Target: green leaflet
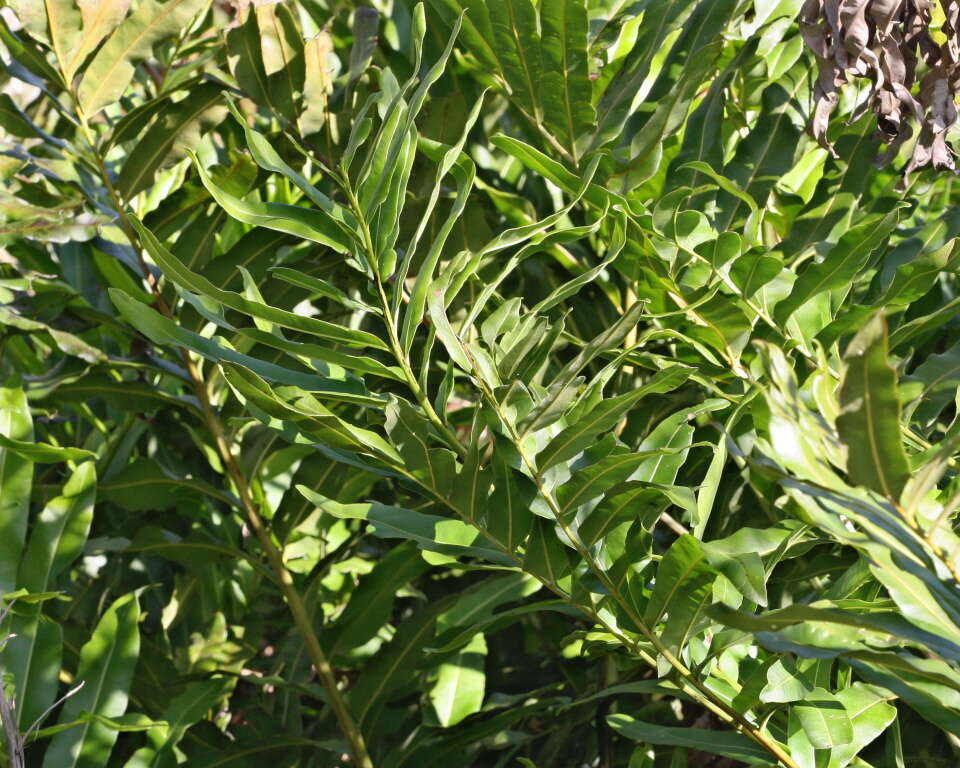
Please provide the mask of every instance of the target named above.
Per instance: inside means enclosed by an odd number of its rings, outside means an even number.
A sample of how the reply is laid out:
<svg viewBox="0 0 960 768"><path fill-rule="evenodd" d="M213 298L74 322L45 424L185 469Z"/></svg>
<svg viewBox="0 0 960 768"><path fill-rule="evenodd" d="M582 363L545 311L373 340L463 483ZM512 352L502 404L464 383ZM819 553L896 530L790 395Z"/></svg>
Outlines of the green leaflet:
<svg viewBox="0 0 960 768"><path fill-rule="evenodd" d="M449 498L455 478L456 463L452 452L445 448L431 448L428 421L406 401L394 399L387 405L385 427L388 437L402 459L406 472L437 498L445 499Z"/></svg>
<svg viewBox="0 0 960 768"><path fill-rule="evenodd" d="M485 675L484 668L487 652L487 646L483 634L477 634L460 650L448 660L440 665L437 680L430 692L429 697L441 726L446 727L454 726L470 715L479 711L483 703L485 687Z"/></svg>
<svg viewBox="0 0 960 768"><path fill-rule="evenodd" d="M504 604L520 600L541 589L539 583L530 576L520 573L510 573L504 576L493 578L479 584L462 593L456 604L449 610L438 617L438 636L453 630L459 630L460 634L465 630L484 623L494 615L494 611Z"/></svg>
<svg viewBox="0 0 960 768"><path fill-rule="evenodd" d="M425 571L429 567L413 544L401 544L386 555L370 573L362 579L343 612L325 634L332 638L329 642L331 656L339 650L347 650L360 646L376 634L392 615L397 591L407 583Z"/></svg>
<svg viewBox="0 0 960 768"><path fill-rule="evenodd" d="M318 278L287 267L276 267L270 270L270 274L280 279L308 290L320 296L331 299L350 309L355 309L378 314L383 313L380 309L356 299L352 298L342 291L328 282Z"/></svg>
<svg viewBox="0 0 960 768"><path fill-rule="evenodd" d="M791 606L756 616L733 611L723 606L712 606L709 612L712 617L732 627L754 632L774 633L789 627L804 624L832 624L838 626L827 631L839 638L845 630L839 628L845 626L858 628L867 632L848 631L850 641L866 641L875 643L879 646L891 645L891 637L904 644L934 649L946 658L960 658L960 646L914 625L893 613L877 611L866 613L858 613L827 604L817 604L810 606Z"/></svg>
<svg viewBox="0 0 960 768"><path fill-rule="evenodd" d="M90 363L102 362L104 358L104 353L73 334L54 328L47 324L30 319L21 317L11 310L0 306L0 324L26 331L41 331L50 335L54 342L64 353L75 356Z"/></svg>
<svg viewBox="0 0 960 768"><path fill-rule="evenodd" d="M586 174L586 180L571 171L536 148L517 139L501 134L491 136L490 140L493 145L515 157L521 162L556 184L568 194L581 196L595 207L603 209L610 203L620 203L627 209L626 201L619 195L606 189L598 183L592 183L592 174Z"/></svg>
<svg viewBox="0 0 960 768"><path fill-rule="evenodd" d="M403 322L401 334L401 346L407 353L412 346L417 327L423 321L425 308L432 300L443 299L437 288L432 286L433 273L445 242L466 205L476 172L472 163L458 163L453 166L452 170L457 182L457 197L449 215L445 221L427 256L427 260L414 285L410 303L403 313ZM402 265L400 274L405 276L409 262L405 259ZM446 342L448 349L454 347L450 339ZM410 245L415 247L416 241ZM429 296L432 289L433 297Z"/></svg>
<svg viewBox="0 0 960 768"><path fill-rule="evenodd" d="M932 423L944 408L954 401L957 389L960 384L960 347L956 343L942 353L929 355L912 373L901 380L900 389L904 402L913 401L907 409L911 420L926 426Z"/></svg>
<svg viewBox="0 0 960 768"><path fill-rule="evenodd" d="M286 30L277 36L273 23L278 22L277 15L269 8L262 11L258 8L256 12L248 14L244 23L231 29L227 36L228 64L240 87L257 103L268 107L288 120L295 120L297 112L294 95L304 77L304 60L301 40L291 40ZM288 64L285 60L283 47L276 45L283 38L287 46L291 42L301 49L298 57ZM281 71L273 71L278 65Z"/></svg>
<svg viewBox="0 0 960 768"><path fill-rule="evenodd" d="M488 501L484 525L485 529L510 552L516 551L529 533L533 520L530 504L537 495L537 490L532 480L511 467L506 444L502 439L497 442L492 460L493 478L493 491Z"/></svg>
<svg viewBox="0 0 960 768"><path fill-rule="evenodd" d="M670 547L657 569L655 585L644 612L643 621L646 626L653 627L666 616L666 621L659 640L667 650L676 655L682 651L690 635L697 629L708 603L712 601L712 587L717 574L707 561L699 543L688 534L677 539ZM668 668L661 661L659 666L661 674Z"/></svg>
<svg viewBox="0 0 960 768"><path fill-rule="evenodd" d="M461 159L461 154L468 135L479 115L483 100L482 95L471 111L457 144L444 150L437 165L436 175L425 214L409 243L398 271L398 279L405 280L418 245L424 233L441 191L441 184L445 175L452 172L457 184L457 198L439 233L435 236L425 263L418 274L410 304L404 314L401 340L404 349L408 351L412 342L411 337L416 326L422 321L426 294L444 245L463 211L475 177L474 165ZM398 308L399 296L394 302L394 313Z"/></svg>
<svg viewBox="0 0 960 768"><path fill-rule="evenodd" d="M126 765L128 768L153 767L160 767L175 759L175 747L181 740L188 729L203 718L224 696L228 694L234 683L230 678L220 677L189 684L183 693L174 698L169 705L160 724L149 726L148 739L152 745L138 750Z"/></svg>
<svg viewBox="0 0 960 768"><path fill-rule="evenodd" d="M86 58L99 44L109 34L123 21L129 8L129 0L100 0L94 3L88 2L80 3L79 7L82 20L82 32L77 44L73 47L63 70L67 80L71 80Z"/></svg>
<svg viewBox="0 0 960 768"><path fill-rule="evenodd" d="M480 444L481 430L479 418L475 418L474 422L471 426L471 438L465 455L452 490L452 505L466 521L477 522L485 518L488 507L488 495L490 491L494 474L489 467L482 467L483 459L482 453L484 447Z"/></svg>
<svg viewBox="0 0 960 768"><path fill-rule="evenodd" d="M642 24L636 35L636 42L626 50L623 61L599 97L598 110L599 126L591 148L596 148L622 133L624 124L630 116L634 100L644 86L649 90L654 61L676 29L681 28L688 30L696 25L700 17L711 10L711 6L699 4L693 0L670 0L660 8L651 23ZM687 51L686 45L694 35L681 33L681 38L678 44L678 52L682 55ZM719 26L714 19L704 26L712 33L716 33ZM725 14L728 9L724 3L717 9L721 14Z"/></svg>
<svg viewBox="0 0 960 768"><path fill-rule="evenodd" d="M12 592L16 587L16 576L26 537L33 472L33 461L29 456L25 456L0 442L0 593ZM16 440L15 444L27 443L33 439L33 424L26 398L22 389L13 382L9 382L0 389L0 435L5 441Z"/></svg>
<svg viewBox="0 0 960 768"><path fill-rule="evenodd" d="M791 116L792 100L807 86L802 73L790 73L782 81L768 85L763 89L761 115L747 140L739 143L734 158L722 169L722 175L733 182L761 206L778 179L793 166L793 159L800 133ZM719 199L720 211L715 222L718 231L731 229L741 213L742 199L738 196L730 196Z"/></svg>
<svg viewBox="0 0 960 768"><path fill-rule="evenodd" d="M871 743L886 730L896 716L897 708L889 702L890 698L885 690L860 683L856 683L852 686L839 691L837 697L849 716L853 733L849 744L836 747L832 750L830 766L839 768L849 763L866 746Z"/></svg>
<svg viewBox="0 0 960 768"><path fill-rule="evenodd" d="M13 135L24 138L34 138L40 130L27 119L8 94L0 94L0 125L8 132Z"/></svg>
<svg viewBox="0 0 960 768"><path fill-rule="evenodd" d="M325 212L294 205L246 201L231 194L216 185L198 160L194 164L201 181L219 205L233 217L250 225L263 227L286 233L328 246L341 253L349 252L353 246L353 240L345 234L341 226Z"/></svg>
<svg viewBox="0 0 960 768"><path fill-rule="evenodd" d="M61 572L80 555L91 524L96 487L96 472L93 462L85 462L79 466L64 486L62 495L52 500L40 515L39 522L32 534L18 576L18 584L32 592L46 592Z"/></svg>
<svg viewBox="0 0 960 768"><path fill-rule="evenodd" d="M155 462L146 459L133 462L100 483L98 487L99 497L130 511L157 510L173 508L182 503L196 503L200 494L206 494L214 498L233 503L228 495L200 479L171 476Z"/></svg>
<svg viewBox="0 0 960 768"><path fill-rule="evenodd" d="M281 335L256 328L238 328L237 333L261 344L278 349L301 362L305 360L318 361L358 372L399 381L403 380L402 372L394 366L387 366L372 358L347 354L318 344L288 341Z"/></svg>
<svg viewBox="0 0 960 768"><path fill-rule="evenodd" d="M247 298L235 293L217 288L210 281L188 269L163 247L155 237L137 222L137 226L152 257L173 279L184 287L211 298L228 307L248 314L252 317L266 320L291 329L303 331L312 335L351 346L370 346L381 349L387 349L386 345L377 337L369 333L347 329L335 324L275 308L255 299Z"/></svg>
<svg viewBox="0 0 960 768"><path fill-rule="evenodd" d="M652 454L638 469L635 479L667 485L672 484L691 444L694 431L689 424L689 420L699 414L714 411L725 407L727 403L717 400L708 400L698 406L682 410L666 418L647 435L637 448L637 452L648 452Z"/></svg>
<svg viewBox="0 0 960 768"><path fill-rule="evenodd" d="M48 42L58 63L69 79L71 72L70 62L75 51L80 37L81 15L73 3L68 0L42 0L42 2L32 2L21 0L14 0L11 5L28 30L35 36Z"/></svg>
<svg viewBox="0 0 960 768"><path fill-rule="evenodd" d="M90 374L79 380L59 385L55 391L56 397L66 402L80 401L101 400L123 410L150 412L165 405L178 408L189 407L189 403L167 392L134 380L118 380L107 375L99 376Z"/></svg>
<svg viewBox="0 0 960 768"><path fill-rule="evenodd" d="M283 428L296 427L309 441L317 441L342 449L367 453L395 464L399 459L395 450L376 433L356 426L338 417L308 392L296 386L280 386L274 389L258 376L256 371L237 364L221 363L226 380L238 395L250 406L254 406L269 418L284 419ZM382 401L376 401L376 405L382 405Z"/></svg>
<svg viewBox="0 0 960 768"><path fill-rule="evenodd" d="M809 693L793 708L811 744L817 749L829 749L848 744L853 740L853 727L846 709L837 697L819 686Z"/></svg>
<svg viewBox="0 0 960 768"><path fill-rule="evenodd" d="M331 63L333 44L331 36L324 29L315 36L304 41L304 65L305 73L303 93L304 110L301 114L298 122L301 132L305 135L309 135L321 129L327 118L326 112L330 93L333 87L333 81L339 62Z"/></svg>
<svg viewBox="0 0 960 768"><path fill-rule="evenodd" d="M881 313L874 315L848 345L844 356L845 372L840 391L841 412L837 420L838 433L847 448L847 468L853 482L869 487L890 499L897 500L909 476L909 466L900 436L900 403L897 391L896 373L887 361L887 329Z"/></svg>
<svg viewBox="0 0 960 768"><path fill-rule="evenodd" d="M755 40L751 40L713 81L709 91L687 120L681 149L671 166L677 170L667 180L668 188L686 184L696 188L701 164L711 169L721 167L723 163L723 151L721 138L714 128L722 118L727 99L727 89L731 79L754 52Z"/></svg>
<svg viewBox="0 0 960 768"><path fill-rule="evenodd" d="M956 239L928 253L924 253L909 261L898 266L884 295L876 302L876 306L891 307L906 306L919 299L932 287L940 273L949 270L955 266L960 258L960 248Z"/></svg>
<svg viewBox="0 0 960 768"><path fill-rule="evenodd" d="M28 72L33 72L54 84L62 83L62 77L58 71L50 65L41 49L34 45L32 41L22 39L14 34L4 18L0 24L0 36L10 53L13 60L26 68ZM28 0L20 0L22 7L39 8L35 3L28 4Z"/></svg>
<svg viewBox="0 0 960 768"><path fill-rule="evenodd" d="M411 679L416 673L416 663L422 656L422 651L433 635L437 615L447 608L451 601L443 600L419 610L415 621L405 622L393 639L377 656L375 661L368 665L363 675L350 692L349 703L357 714L358 720L371 727L381 713L388 693Z"/></svg>
<svg viewBox="0 0 960 768"><path fill-rule="evenodd" d="M336 223L348 238L353 238L348 242L359 242L359 236L356 230L356 221L352 213L335 203L286 163L261 133L250 128L246 119L238 111L233 101L228 99L227 103L233 115L243 130L247 146L254 160L260 167L272 172L282 174L293 182L314 203Z"/></svg>
<svg viewBox="0 0 960 768"><path fill-rule="evenodd" d="M335 397L371 405L381 401L366 394L364 388L355 382L341 381L299 372L253 358L237 352L217 337L209 339L177 326L171 321L153 310L116 289L111 289L111 296L123 316L156 344L182 346L216 362L228 362L247 367L252 371L267 379L316 392L325 392Z"/></svg>
<svg viewBox="0 0 960 768"><path fill-rule="evenodd" d="M291 119L298 113L297 102L304 87L305 69L304 42L294 16L289 7L279 4L264 4L256 7L256 19L260 34L260 52L264 69L270 78L270 86L281 111Z"/></svg>
<svg viewBox="0 0 960 768"><path fill-rule="evenodd" d="M581 506L602 496L611 488L634 476L638 467L649 459L652 453L656 456L660 451L642 452L615 452L577 471L570 480L559 488L556 494L560 515L565 520L573 517Z"/></svg>
<svg viewBox="0 0 960 768"><path fill-rule="evenodd" d="M538 85L541 81L540 38L538 27L537 10L532 0L490 0L488 7L493 46L499 64L510 90L511 97L523 109L537 120L541 119L542 111L538 97Z"/></svg>
<svg viewBox="0 0 960 768"><path fill-rule="evenodd" d="M429 650L434 653L447 653L463 647L477 632L482 631L487 637L522 620L524 616L534 613L545 612L554 612L580 618L585 614L564 600L547 600L532 603L498 612L492 616L465 628L454 634L452 638L441 647Z"/></svg>
<svg viewBox="0 0 960 768"><path fill-rule="evenodd" d="M649 168L651 163L659 162L659 154L665 137L674 132L683 122L700 86L714 67L714 63L722 48L722 44L718 41L697 52L693 64L686 69L682 78L658 104L653 114L638 132L631 138L629 167L637 171L636 185L650 176Z"/></svg>
<svg viewBox="0 0 960 768"><path fill-rule="evenodd" d="M485 0L431 0L430 4L435 11L444 18L448 25L452 24L454 19L462 16L463 22L461 36L472 52L481 60L487 68L497 70L498 63L490 17L489 7Z"/></svg>
<svg viewBox="0 0 960 768"><path fill-rule="evenodd" d="M65 704L60 716L60 722L71 722L83 711L110 718L124 714L127 704L128 692L140 650L140 636L138 622L140 611L137 594L130 593L118 599L110 606L94 629L90 639L81 650L77 679L84 681L84 687ZM106 764L118 733L96 720L59 733L53 739L45 755L44 766L75 766L79 768L92 768Z"/></svg>
<svg viewBox="0 0 960 768"><path fill-rule="evenodd" d="M456 519L439 517L397 507L391 507L375 503L343 505L321 496L303 486L297 486L298 491L323 510L339 518L364 520L369 522L375 535L385 538L397 538L413 540L424 550L450 556L479 556L494 562L511 562L498 551L488 546L483 537L476 529Z"/></svg>
<svg viewBox="0 0 960 768"><path fill-rule="evenodd" d="M31 593L43 593L55 588L62 573L81 555L91 526L96 492L96 470L93 462L85 462L78 467L63 487L62 494L49 502L37 518L17 574L17 586ZM24 730L38 719L54 701L57 689L61 655L62 632L59 626L42 618L42 603L29 605L23 616L15 616L11 629L17 636L7 646L4 652L5 666L12 672L16 687L17 714L20 726Z"/></svg>
<svg viewBox="0 0 960 768"><path fill-rule="evenodd" d="M521 428L523 432L532 432L543 428L556 421L562 414L563 400L572 396L572 390L580 373L595 357L621 344L626 336L632 331L644 310L644 305L639 302L632 306L612 325L585 344L575 357L560 370L551 382L547 396L537 404L524 419Z"/></svg>
<svg viewBox="0 0 960 768"><path fill-rule="evenodd" d="M574 147L576 140L596 122L596 116L591 100L591 85L589 80L587 40L587 3L582 0L546 0L540 4L541 50L541 77L539 82L538 97L543 110L545 124L566 147Z"/></svg>
<svg viewBox="0 0 960 768"><path fill-rule="evenodd" d="M154 44L178 32L209 4L210 0L167 0L163 3L152 0L145 0L137 5L137 9L117 27L86 68L78 88L78 97L85 114L91 117L109 104L115 102L126 88L134 74L136 64L150 56Z"/></svg>
<svg viewBox="0 0 960 768"><path fill-rule="evenodd" d="M862 677L873 685L881 686L893 692L928 721L944 729L953 729L960 721L957 712L957 696L950 680L942 677L932 663L919 668L900 657L875 654L851 660L851 664Z"/></svg>
<svg viewBox="0 0 960 768"><path fill-rule="evenodd" d="M637 482L627 482L611 488L583 521L577 523L574 529L584 545L589 548L601 541L623 523L639 521L644 528L648 530L653 526L662 509L664 501L662 490Z"/></svg>
<svg viewBox="0 0 960 768"><path fill-rule="evenodd" d="M452 51L461 23L458 18L441 55L422 77L419 84L410 96L409 105L400 100L407 90L406 85L391 103L388 117L374 141L366 162L360 173L357 195L368 217L373 216L378 225L376 229L376 242L378 258L390 245L390 240L396 240L396 219L412 168L416 142L415 119L422 109L430 88L441 77Z"/></svg>
<svg viewBox="0 0 960 768"><path fill-rule="evenodd" d="M722 755L753 765L768 765L772 762L769 753L755 745L746 737L732 731L705 730L696 728L666 727L658 724L645 723L623 714L608 715L607 721L613 729L630 739L647 743L681 746Z"/></svg>
<svg viewBox="0 0 960 768"><path fill-rule="evenodd" d="M744 298L750 299L765 285L769 283L781 273L783 266L781 259L774 255L755 252L749 252L736 260L731 266L730 273L732 279Z"/></svg>
<svg viewBox="0 0 960 768"><path fill-rule="evenodd" d="M555 525L540 517L535 517L526 546L526 552L523 561L523 569L531 573L551 586L563 585L572 568L572 558L568 550L560 541L555 533Z"/></svg>
<svg viewBox="0 0 960 768"><path fill-rule="evenodd" d="M129 199L147 187L151 182L156 171L163 166L186 156L187 151L195 149L203 134L222 120L226 114L226 109L222 103L223 95L219 87L212 84L205 84L196 88L184 99L162 109L153 123L133 148L116 181L116 187L124 199Z"/></svg>
<svg viewBox="0 0 960 768"><path fill-rule="evenodd" d="M370 64L377 41L377 32L379 24L379 13L371 7L359 7L354 15L353 24L354 42L350 52L348 82L352 83L363 74Z"/></svg>
<svg viewBox="0 0 960 768"><path fill-rule="evenodd" d="M895 209L882 217L875 217L852 230L843 236L821 263L811 265L801 272L788 297L776 305L773 317L783 324L806 302L824 291L842 288L866 265L871 255L895 226L899 218L899 210Z"/></svg>
<svg viewBox="0 0 960 768"><path fill-rule="evenodd" d="M0 446L7 452L15 454L21 458L34 463L56 463L66 461L74 461L95 458L95 454L89 451L77 448L52 446L44 443L16 440L0 434Z"/></svg>

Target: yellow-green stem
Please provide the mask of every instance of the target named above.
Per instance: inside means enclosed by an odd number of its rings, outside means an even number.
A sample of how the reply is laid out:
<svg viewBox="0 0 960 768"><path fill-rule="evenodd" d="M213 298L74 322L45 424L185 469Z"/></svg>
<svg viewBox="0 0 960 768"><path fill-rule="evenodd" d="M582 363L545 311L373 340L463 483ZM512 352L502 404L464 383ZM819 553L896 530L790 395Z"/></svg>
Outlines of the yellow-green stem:
<svg viewBox="0 0 960 768"><path fill-rule="evenodd" d="M256 536L279 585L290 613L328 697L328 702L351 751L355 764L361 768L375 768L360 728L352 716L338 687L333 668L321 646L312 621L290 573L284 564L282 552L274 543L254 503L248 482L234 457L224 428L217 412L211 401L200 371L185 349L176 348L190 378L208 429L226 470L237 491L248 525ZM80 123L118 217L119 224L138 256L145 280L153 292L158 310L173 320L173 312L163 297L143 256L142 245L127 215L125 206L110 178L103 158L97 148L84 116L80 114Z"/></svg>

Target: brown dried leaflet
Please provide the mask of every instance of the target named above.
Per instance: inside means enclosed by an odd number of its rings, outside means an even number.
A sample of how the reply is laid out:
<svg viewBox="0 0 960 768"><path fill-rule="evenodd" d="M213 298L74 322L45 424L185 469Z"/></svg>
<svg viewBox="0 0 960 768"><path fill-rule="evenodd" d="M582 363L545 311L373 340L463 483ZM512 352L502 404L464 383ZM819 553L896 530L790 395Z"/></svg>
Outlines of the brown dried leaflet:
<svg viewBox="0 0 960 768"><path fill-rule="evenodd" d="M804 41L816 56L819 66L814 95L815 103L810 129L817 142L835 154L827 136L829 118L838 101L839 89L854 78L868 78L873 86L861 109L873 108L878 120L877 138L889 146L876 162L882 165L890 162L919 125L919 134L904 174L931 164L935 168L955 170L955 153L946 140L947 133L958 117L954 98L960 86L960 0L939 0L939 30L930 30L936 9L932 0L806 0L800 15L800 28Z"/></svg>

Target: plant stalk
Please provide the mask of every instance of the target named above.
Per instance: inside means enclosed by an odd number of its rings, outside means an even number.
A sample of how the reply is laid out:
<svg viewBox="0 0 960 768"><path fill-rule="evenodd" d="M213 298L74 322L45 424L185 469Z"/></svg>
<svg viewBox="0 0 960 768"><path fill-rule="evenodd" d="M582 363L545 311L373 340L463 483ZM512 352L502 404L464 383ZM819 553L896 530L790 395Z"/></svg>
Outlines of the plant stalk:
<svg viewBox="0 0 960 768"><path fill-rule="evenodd" d="M256 536L279 585L291 615L329 699L329 703L349 747L356 765L360 768L374 768L365 740L338 687L333 667L322 648L303 600L289 571L284 565L282 552L274 543L253 500L249 484L232 452L226 432L215 408L211 401L200 371L184 348L176 348L190 378L208 429L229 476L236 488L248 524ZM138 256L145 280L153 293L157 307L168 319L174 319L172 310L165 300L144 258L142 245L116 189L111 180L104 160L97 148L85 119L80 114L80 123L118 217L119 224Z"/></svg>

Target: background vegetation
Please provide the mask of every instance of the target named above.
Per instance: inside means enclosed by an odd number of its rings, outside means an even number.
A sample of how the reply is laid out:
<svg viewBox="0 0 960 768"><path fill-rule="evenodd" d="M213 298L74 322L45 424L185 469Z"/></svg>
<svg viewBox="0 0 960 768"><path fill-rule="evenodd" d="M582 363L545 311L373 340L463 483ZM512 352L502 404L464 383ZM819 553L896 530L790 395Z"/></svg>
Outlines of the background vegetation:
<svg viewBox="0 0 960 768"><path fill-rule="evenodd" d="M2 13L0 255L0 565L4 766L219 766L726 766L743 764L819 768L957 765L960 728L960 620L956 395L960 377L957 215L953 177L928 169L901 177L915 150L898 127L891 162L878 170L871 83L856 81L833 94L832 118L803 133L836 70L805 51L796 20L801 0L487 0L237 3L202 0L7 0ZM928 37L948 53L958 40L939 9ZM810 25L831 2L805 4L805 35ZM932 65L915 56L917 78Z"/></svg>

